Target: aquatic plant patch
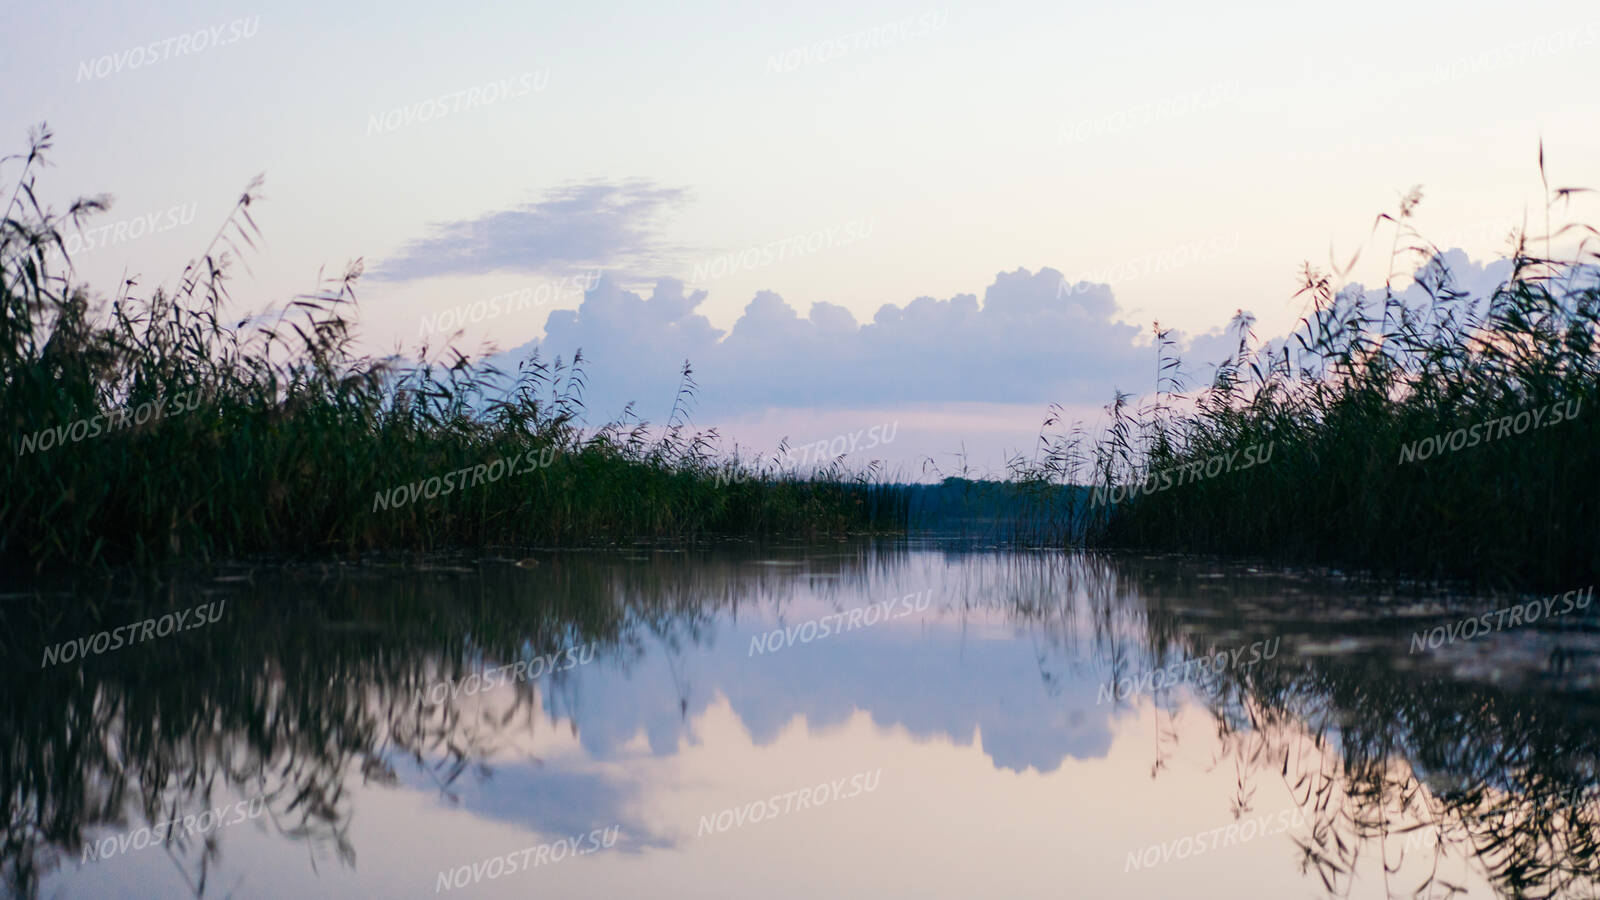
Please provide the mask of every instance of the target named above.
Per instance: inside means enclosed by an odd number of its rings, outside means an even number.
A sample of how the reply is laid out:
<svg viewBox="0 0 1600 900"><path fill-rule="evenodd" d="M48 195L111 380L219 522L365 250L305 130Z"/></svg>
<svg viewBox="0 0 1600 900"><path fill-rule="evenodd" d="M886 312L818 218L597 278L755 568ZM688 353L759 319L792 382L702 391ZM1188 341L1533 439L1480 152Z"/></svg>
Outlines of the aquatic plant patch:
<svg viewBox="0 0 1600 900"><path fill-rule="evenodd" d="M546 362L536 352L509 371L446 346L443 360L424 353L376 357L361 351L356 329L356 284L366 269L358 260L292 301L240 318L227 289L236 260L261 236L249 208L259 201L260 179L250 181L215 234L177 277L122 282L108 304L72 270L67 236L108 209L105 197L81 197L60 214L31 201L53 142L48 127L34 131L9 191L16 202L0 227L1 319L10 324L0 342L0 405L15 455L0 467L0 552L7 564L37 570L129 561L137 563L269 553L610 542L646 537L693 541L718 536L813 536L905 528L909 493L901 486L840 468L718 488L714 434L690 429L688 410L697 390L687 363L672 415L658 434L630 412L590 428L582 355ZM202 413L138 429L173 409L137 404L195 390ZM490 301L440 315L436 327L498 312ZM538 286L498 298L501 312L545 299ZM55 448L107 432L102 452Z"/></svg>
<svg viewBox="0 0 1600 900"><path fill-rule="evenodd" d="M1296 299L1304 311L1284 335L1263 340L1255 332L1256 317L1241 308L1225 329L1231 349L1194 385L1199 369L1184 366L1174 331L1155 324L1154 394L1113 391L1105 425L1091 428L1054 407L1041 428L1039 450L1011 467L1020 483L1084 486L1052 512L1068 541L1118 548L1282 557L1378 571L1552 590L1589 580L1596 567L1597 521L1592 489L1600 420L1581 411L1593 404L1600 373L1600 287L1592 242L1566 242L1567 233L1593 234L1593 228L1569 212L1568 199L1578 188L1551 188L1544 233L1509 228L1510 257L1490 282L1468 286L1458 258L1418 232L1412 220L1422 195L1415 189L1373 227L1394 229L1388 278L1380 289L1347 280L1353 261L1331 271L1303 265ZM1168 488L1229 470L1225 456L1256 440L1271 464L1179 492ZM1449 452L1449 462L1420 471L1413 464ZM1139 485L1116 486L1151 472ZM1541 151L1539 175L1549 180Z"/></svg>

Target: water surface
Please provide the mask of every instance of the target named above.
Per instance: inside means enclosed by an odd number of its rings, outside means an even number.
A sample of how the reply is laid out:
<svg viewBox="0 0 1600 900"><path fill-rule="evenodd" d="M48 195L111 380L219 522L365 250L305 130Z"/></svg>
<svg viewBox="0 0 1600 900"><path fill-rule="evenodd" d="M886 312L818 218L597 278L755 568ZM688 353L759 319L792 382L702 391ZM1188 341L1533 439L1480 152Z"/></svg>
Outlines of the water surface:
<svg viewBox="0 0 1600 900"><path fill-rule="evenodd" d="M8 815L3 864L11 892L47 896L928 896L1436 896L1593 895L1596 876L1597 707L1592 606L1429 648L1412 637L1516 600L1198 559L1070 554L895 541L814 546L544 553L522 560L472 557L419 563L230 568L143 586L91 583L5 595L4 748L0 768Z"/></svg>

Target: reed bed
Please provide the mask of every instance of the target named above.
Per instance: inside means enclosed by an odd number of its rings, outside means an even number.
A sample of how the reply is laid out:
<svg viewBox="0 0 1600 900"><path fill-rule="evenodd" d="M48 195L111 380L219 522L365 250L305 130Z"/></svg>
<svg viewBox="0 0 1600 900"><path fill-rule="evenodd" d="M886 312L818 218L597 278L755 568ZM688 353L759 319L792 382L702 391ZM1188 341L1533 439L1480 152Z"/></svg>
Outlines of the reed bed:
<svg viewBox="0 0 1600 900"><path fill-rule="evenodd" d="M9 568L36 570L86 564L220 558L259 553L321 554L489 545L540 545L762 536L815 536L904 528L906 500L875 468L848 472L838 463L807 473L717 456L715 431L691 431L687 417L697 389L687 362L679 396L666 427L654 429L630 414L591 431L583 425L583 359L528 362L506 373L447 348L436 362L423 347L415 364L358 354L352 324L360 262L270 314L240 317L229 294L230 270L260 236L250 212L259 195L260 179L248 186L211 242L173 287L144 292L129 279L105 305L74 277L62 231L109 207L106 197L82 198L58 214L38 202L34 186L52 145L49 130L34 131L27 153L6 160L21 169L0 220L0 414L10 446L0 453L0 560ZM495 477L494 461L521 460L519 470ZM427 482L454 472L451 491Z"/></svg>
<svg viewBox="0 0 1600 900"><path fill-rule="evenodd" d="M1356 261L1328 272L1305 266L1301 293L1309 308L1286 339L1261 342L1243 311L1231 322L1237 350L1217 365L1209 384L1186 391L1170 333L1156 326L1156 392L1139 405L1119 391L1106 409L1110 426L1093 437L1080 426L1061 434L1058 414L1045 421L1039 453L1013 464L1014 479L1090 486L1069 512L1086 525L1082 540L1095 545L1267 556L1437 577L1556 586L1585 584L1600 567L1600 398L1596 397L1600 360L1595 343L1600 296L1594 228L1582 223L1552 224L1582 190L1548 190L1543 233L1509 232L1508 275L1490 294L1475 296L1455 280L1439 248L1418 234L1411 221L1421 193L1411 191L1394 214L1379 215L1373 230L1393 229L1389 272L1415 272L1415 289L1396 290L1393 275L1382 290L1337 289Z"/></svg>

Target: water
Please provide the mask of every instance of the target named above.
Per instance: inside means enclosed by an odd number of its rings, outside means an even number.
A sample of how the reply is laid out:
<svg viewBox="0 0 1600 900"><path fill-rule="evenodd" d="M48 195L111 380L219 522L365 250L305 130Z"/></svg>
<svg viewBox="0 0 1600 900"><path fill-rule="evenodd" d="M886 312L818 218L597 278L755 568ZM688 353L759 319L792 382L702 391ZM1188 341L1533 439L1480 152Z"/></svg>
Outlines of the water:
<svg viewBox="0 0 1600 900"><path fill-rule="evenodd" d="M1593 894L1597 866L1595 632L1590 602L1467 637L1460 620L1504 607L1511 600L1193 559L1061 554L899 543L849 543L826 546L545 553L528 560L457 558L422 566L340 565L231 569L139 587L96 583L6 595L3 784L9 818L3 859L10 892L48 896L218 896L1173 897L1446 895ZM1432 650L1426 631L1440 625L1456 638Z"/></svg>

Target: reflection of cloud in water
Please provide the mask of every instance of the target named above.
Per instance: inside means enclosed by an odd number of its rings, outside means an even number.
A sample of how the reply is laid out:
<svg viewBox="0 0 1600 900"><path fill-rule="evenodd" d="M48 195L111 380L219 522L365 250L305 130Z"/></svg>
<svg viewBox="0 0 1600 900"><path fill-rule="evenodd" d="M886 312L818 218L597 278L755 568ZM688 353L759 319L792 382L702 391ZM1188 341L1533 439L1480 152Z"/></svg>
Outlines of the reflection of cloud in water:
<svg viewBox="0 0 1600 900"><path fill-rule="evenodd" d="M621 832L614 849L632 853L648 848L673 848L677 844L669 838L652 834L636 816L642 791L640 784L619 780L604 773L575 770L567 759L550 762L531 760L492 764L488 776L475 771L457 780L448 789L458 800L453 803L440 797L438 801L486 818L524 827L542 841L551 841L621 824ZM415 768L408 765L398 774L402 785L424 792L437 792L434 782Z"/></svg>
<svg viewBox="0 0 1600 900"><path fill-rule="evenodd" d="M959 626L930 618L922 622L913 618L841 634L754 657L748 656L750 640L766 622L740 623L737 629L670 657L654 646L626 673L599 663L574 674L569 688L549 695L551 714L576 720L581 746L596 759L611 759L642 730L654 755L675 754L682 738L694 739L692 722L722 694L758 745L768 744L798 715L814 730L843 723L857 708L868 713L879 728L901 727L920 740L943 738L965 745L981 732L982 747L1000 769L1054 771L1064 758L1103 758L1110 748L1113 707L1095 704L1098 678L1071 678L1054 697L1044 689L1031 644L1010 638L963 637Z"/></svg>

